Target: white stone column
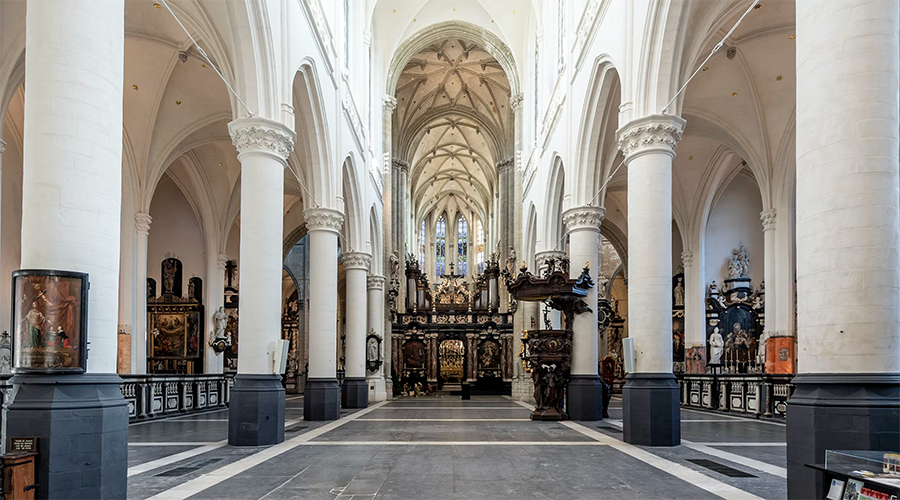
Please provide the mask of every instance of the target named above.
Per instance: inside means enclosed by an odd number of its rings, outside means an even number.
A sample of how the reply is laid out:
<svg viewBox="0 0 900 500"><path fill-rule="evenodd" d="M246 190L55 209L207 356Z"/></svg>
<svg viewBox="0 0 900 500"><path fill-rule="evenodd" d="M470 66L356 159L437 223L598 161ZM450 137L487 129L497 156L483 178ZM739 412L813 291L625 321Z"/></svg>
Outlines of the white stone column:
<svg viewBox="0 0 900 500"><path fill-rule="evenodd" d="M628 167L628 265L629 337L634 340L635 372L628 375L623 392L623 438L631 444L672 446L680 444L679 388L672 372L671 312L672 260L671 255L672 229L672 161L675 155L675 147L683 132L685 121L677 116L665 115L652 115L629 122L617 131L617 139Z"/></svg>
<svg viewBox="0 0 900 500"><path fill-rule="evenodd" d="M681 255L685 278L684 286L685 290L684 308L685 314L684 322L685 336L685 353L686 359L696 352L705 358L706 339L705 334L705 288L703 278L703 265L700 253L692 250L684 250Z"/></svg>
<svg viewBox="0 0 900 500"><path fill-rule="evenodd" d="M207 257L207 266L208 270L207 279L204 289L204 298L206 318L206 330L205 335L209 336L215 327L213 317L220 307L224 306L225 267L228 259L226 253L212 254L213 258ZM205 353L205 373L216 374L224 373L224 354L215 352L208 342L208 337L204 345Z"/></svg>
<svg viewBox="0 0 900 500"><path fill-rule="evenodd" d="M132 373L141 374L147 373L147 348L148 344L147 329L147 306L148 248L149 229L153 218L147 213L139 212L134 215L136 229L135 262L136 274L134 283L136 298L136 320L132 330L132 336L134 357L132 364Z"/></svg>
<svg viewBox="0 0 900 500"><path fill-rule="evenodd" d="M776 235L777 211L773 207L760 212L760 218L763 227L764 241L764 265L765 303L764 307L765 325L764 329L761 333L758 349L758 361L765 364L766 354L766 339L776 334L774 330L777 311L777 296L779 292L776 286Z"/></svg>
<svg viewBox="0 0 900 500"><path fill-rule="evenodd" d="M242 266L241 279L241 304L239 322L240 341L238 371L231 394L229 417L229 444L258 446L278 443L284 440L284 393L280 374L273 373L275 347L281 331L281 298L284 172L286 159L293 149L295 133L279 122L259 117L249 117L230 122L228 127L241 164L241 224L240 253Z"/></svg>
<svg viewBox="0 0 900 500"><path fill-rule="evenodd" d="M796 237L798 333L798 375L792 380L796 387L787 409L788 497L823 498L827 490L820 475L803 464L824 462L824 449L896 449L900 443L900 267L900 130L898 84L900 77L900 4L894 0L797 0L796 5L797 80L796 129Z"/></svg>
<svg viewBox="0 0 900 500"><path fill-rule="evenodd" d="M373 372L366 371L366 376L368 388L368 398L370 402L379 402L387 399L386 388L386 377L389 378L389 373L385 374L385 367L387 362L386 349L386 344L391 339L386 339L384 333L385 322L384 318L384 306L385 302L384 291L385 278L381 276L371 275L367 278L367 335L374 334L382 340L379 351L382 360L382 364L377 371ZM365 345L366 353L369 345Z"/></svg>
<svg viewBox="0 0 900 500"><path fill-rule="evenodd" d="M363 252L346 252L341 255L341 262L344 266L346 283L346 325L345 376L342 389L342 408L365 408L368 404L368 387L366 383L365 359L366 355L367 301L367 277L369 268L371 264L371 255Z"/></svg>
<svg viewBox="0 0 900 500"><path fill-rule="evenodd" d="M42 498L125 498L127 483L127 406L117 385L122 381L116 373L121 219L124 46L124 2L109 0L28 0L25 22L25 74L21 268L88 273L91 287L86 307L88 352L87 374L58 376L20 375L13 378L13 400L5 407L4 422L8 435L34 436L41 442L36 481ZM76 461L83 481L71 481L71 467ZM65 408L51 400L51 394L65 392ZM77 408L78 419L72 419L73 408Z"/></svg>
<svg viewBox="0 0 900 500"><path fill-rule="evenodd" d="M344 218L340 211L324 208L313 208L304 211L309 237L309 367L304 395L304 420L337 420L340 416L340 388L336 379L337 319L338 283L337 257L338 237Z"/></svg>
<svg viewBox="0 0 900 500"><path fill-rule="evenodd" d="M598 356L597 289L595 284L583 299L590 310L575 316L573 323L573 348L571 374L567 392L567 411L572 420L602 420L603 390L598 371ZM563 214L563 222L569 233L570 277L575 278L580 276L585 266L589 268L592 277L596 276L599 268L599 243L600 225L605 215L605 208L589 206L568 209Z"/></svg>

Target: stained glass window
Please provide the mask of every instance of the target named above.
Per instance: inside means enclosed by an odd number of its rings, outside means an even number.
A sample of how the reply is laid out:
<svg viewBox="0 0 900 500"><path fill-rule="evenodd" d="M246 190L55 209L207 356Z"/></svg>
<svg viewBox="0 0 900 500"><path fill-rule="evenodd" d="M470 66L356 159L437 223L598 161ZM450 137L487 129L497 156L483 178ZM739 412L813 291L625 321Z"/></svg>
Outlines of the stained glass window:
<svg viewBox="0 0 900 500"><path fill-rule="evenodd" d="M423 220L420 227L419 238L419 263L420 269L424 269L425 261L425 253L426 247L425 234L426 228L425 221Z"/></svg>
<svg viewBox="0 0 900 500"><path fill-rule="evenodd" d="M438 276L445 274L445 261L446 226L444 217L442 214L436 223L435 232L435 242L436 274Z"/></svg>
<svg viewBox="0 0 900 500"><path fill-rule="evenodd" d="M462 216L460 216L457 222L458 248L457 265L457 274L462 275L466 275L467 271L468 239L468 225L466 219Z"/></svg>
<svg viewBox="0 0 900 500"><path fill-rule="evenodd" d="M476 261L477 271L480 275L484 270L484 258L485 242L483 226L480 219L476 221Z"/></svg>

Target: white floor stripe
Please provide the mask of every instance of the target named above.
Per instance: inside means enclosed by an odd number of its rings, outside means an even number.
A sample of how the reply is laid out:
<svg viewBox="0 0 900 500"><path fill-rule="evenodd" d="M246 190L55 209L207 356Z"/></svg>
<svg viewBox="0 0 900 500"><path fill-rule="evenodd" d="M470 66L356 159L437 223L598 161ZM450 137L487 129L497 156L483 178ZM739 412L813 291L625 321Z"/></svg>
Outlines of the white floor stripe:
<svg viewBox="0 0 900 500"><path fill-rule="evenodd" d="M182 500L196 494L239 474L255 466L279 456L286 452L303 444L307 444L311 440L335 429L368 413L384 406L388 402L381 402L340 419L329 423L293 438L255 453L245 458L224 466L151 497L156 500Z"/></svg>
<svg viewBox="0 0 900 500"><path fill-rule="evenodd" d="M133 442L128 444L129 447L154 447L177 446L206 446L216 444L216 442Z"/></svg>
<svg viewBox="0 0 900 500"><path fill-rule="evenodd" d="M194 449L171 455L155 460L134 466L128 468L128 477L130 477L157 469L209 452L227 445L227 439L202 446ZM297 419L285 421L285 428L295 424L302 420Z"/></svg>
<svg viewBox="0 0 900 500"><path fill-rule="evenodd" d="M787 447L786 442L703 442L701 443L695 442L693 444L717 447Z"/></svg>
<svg viewBox="0 0 900 500"><path fill-rule="evenodd" d="M490 407L473 407L461 406L457 407L441 406L423 406L419 407L401 406L390 406L392 407L382 409L389 410L518 410L518 408L514 406Z"/></svg>
<svg viewBox="0 0 900 500"><path fill-rule="evenodd" d="M519 422L517 421L527 422L531 419L516 419L512 418L506 419L484 418L446 418L442 419L438 418L430 418L426 420L420 419L384 418L365 418L361 419L358 419L357 422L417 422L421 423L440 422Z"/></svg>
<svg viewBox="0 0 900 500"><path fill-rule="evenodd" d="M305 446L603 446L608 444L595 441L314 441L301 444Z"/></svg>
<svg viewBox="0 0 900 500"><path fill-rule="evenodd" d="M654 454L637 447L612 438L582 425L571 421L564 421L559 423L579 432L658 469L688 483L703 489L723 498L731 500L762 500L760 497L717 480L689 468L662 458Z"/></svg>
<svg viewBox="0 0 900 500"><path fill-rule="evenodd" d="M686 440L682 440L682 445L703 453L721 458L769 474L777 476L782 478L786 478L787 472L785 468L773 465L721 450L702 444L692 442Z"/></svg>

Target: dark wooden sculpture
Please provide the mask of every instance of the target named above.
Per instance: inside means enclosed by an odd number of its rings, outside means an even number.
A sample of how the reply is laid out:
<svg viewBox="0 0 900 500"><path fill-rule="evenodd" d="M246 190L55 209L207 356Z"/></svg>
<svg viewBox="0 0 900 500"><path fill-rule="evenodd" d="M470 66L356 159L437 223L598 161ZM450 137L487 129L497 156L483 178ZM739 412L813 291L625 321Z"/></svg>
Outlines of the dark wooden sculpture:
<svg viewBox="0 0 900 500"><path fill-rule="evenodd" d="M508 270L503 273L507 289L516 301L542 301L548 306L562 312L564 330L542 329L526 331L522 341L524 348L521 357L532 374L536 407L531 416L532 420L564 420L568 418L563 406L570 373L572 354L572 329L575 315L591 310L582 299L594 285L587 264L577 279L569 278L569 263L567 259L551 259L542 278L532 275L524 264L515 278Z"/></svg>

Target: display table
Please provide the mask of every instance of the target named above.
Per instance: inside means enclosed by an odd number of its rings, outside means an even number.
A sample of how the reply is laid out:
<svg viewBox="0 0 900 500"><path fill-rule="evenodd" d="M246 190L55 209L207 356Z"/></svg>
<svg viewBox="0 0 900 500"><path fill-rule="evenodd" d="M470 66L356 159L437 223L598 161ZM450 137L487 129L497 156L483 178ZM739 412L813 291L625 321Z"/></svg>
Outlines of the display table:
<svg viewBox="0 0 900 500"><path fill-rule="evenodd" d="M897 500L900 496L900 453L894 452L858 450L842 451L827 450L825 464L806 464L807 467L823 472L823 499L838 500Z"/></svg>

